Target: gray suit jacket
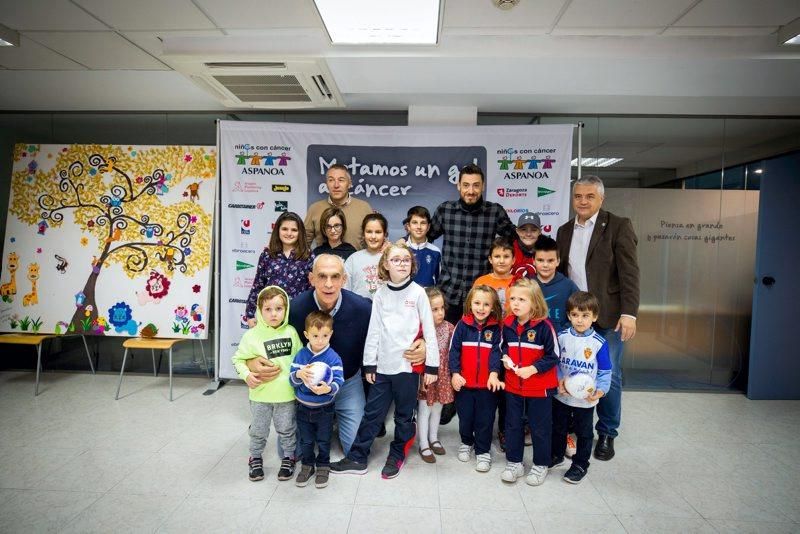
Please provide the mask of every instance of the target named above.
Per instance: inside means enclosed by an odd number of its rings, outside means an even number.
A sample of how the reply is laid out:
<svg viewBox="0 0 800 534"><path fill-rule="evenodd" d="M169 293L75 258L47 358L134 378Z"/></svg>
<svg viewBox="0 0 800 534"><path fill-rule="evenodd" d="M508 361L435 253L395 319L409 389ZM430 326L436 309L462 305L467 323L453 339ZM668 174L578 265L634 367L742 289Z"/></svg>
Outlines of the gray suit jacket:
<svg viewBox="0 0 800 534"><path fill-rule="evenodd" d="M637 316L639 304L639 271L636 252L637 240L630 220L600 209L588 248L585 266L589 291L598 298L600 305L600 312L597 324L603 328L614 328L621 314ZM568 277L569 253L574 229L575 219L573 218L558 229L556 238L560 260L559 270Z"/></svg>

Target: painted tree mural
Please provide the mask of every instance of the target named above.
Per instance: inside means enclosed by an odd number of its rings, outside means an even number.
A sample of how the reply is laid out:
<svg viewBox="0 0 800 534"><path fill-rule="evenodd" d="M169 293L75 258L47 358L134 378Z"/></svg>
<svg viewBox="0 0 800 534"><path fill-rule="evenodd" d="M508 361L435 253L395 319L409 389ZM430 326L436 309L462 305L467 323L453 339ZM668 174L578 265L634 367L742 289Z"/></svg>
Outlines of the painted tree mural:
<svg viewBox="0 0 800 534"><path fill-rule="evenodd" d="M15 172L12 178L12 201L10 212L25 223L55 229L65 223L77 225L83 233L81 244L97 248L93 261L86 268L86 279L82 287L63 288L75 294L76 308L72 317L63 319L77 333L100 333L87 327L98 320L97 285L102 282L103 269L114 263L120 264L128 277L145 279L153 268L171 277L179 273L189 277L208 264L208 255L192 254L193 250L210 251L211 216L194 203L200 194L213 194L216 166L215 155L199 147L149 147L139 150L135 147L88 145L71 145L63 149L51 171L38 173L34 159L28 169ZM37 149L36 145L16 145L15 161ZM36 198L37 209L32 209L26 199ZM168 195L172 202L161 202ZM115 303L99 303L106 307Z"/></svg>

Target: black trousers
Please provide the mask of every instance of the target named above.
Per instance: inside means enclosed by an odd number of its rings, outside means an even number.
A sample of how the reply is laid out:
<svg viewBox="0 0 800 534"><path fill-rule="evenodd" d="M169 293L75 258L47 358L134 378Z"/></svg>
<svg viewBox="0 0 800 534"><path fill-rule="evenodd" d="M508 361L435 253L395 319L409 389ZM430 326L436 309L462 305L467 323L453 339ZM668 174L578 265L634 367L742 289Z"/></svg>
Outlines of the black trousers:
<svg viewBox="0 0 800 534"><path fill-rule="evenodd" d="M572 422L573 431L577 437L577 445L576 452L572 459L573 464L577 465L585 470L588 470L594 434L593 424L594 407L586 408L573 407L554 399L553 408L552 453L554 457L564 456L567 436L570 426L570 418Z"/></svg>

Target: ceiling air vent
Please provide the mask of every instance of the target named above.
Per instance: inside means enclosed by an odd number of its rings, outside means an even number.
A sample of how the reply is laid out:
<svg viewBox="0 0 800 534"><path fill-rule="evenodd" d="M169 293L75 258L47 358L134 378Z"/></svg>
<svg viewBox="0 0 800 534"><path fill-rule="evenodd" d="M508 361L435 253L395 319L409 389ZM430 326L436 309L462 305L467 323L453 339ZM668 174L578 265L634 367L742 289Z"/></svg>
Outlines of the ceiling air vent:
<svg viewBox="0 0 800 534"><path fill-rule="evenodd" d="M334 83L333 78L322 60L309 59L289 60L255 60L235 61L228 58L220 59L181 57L172 62L173 66L228 107L270 109L290 109L343 107L342 97Z"/></svg>

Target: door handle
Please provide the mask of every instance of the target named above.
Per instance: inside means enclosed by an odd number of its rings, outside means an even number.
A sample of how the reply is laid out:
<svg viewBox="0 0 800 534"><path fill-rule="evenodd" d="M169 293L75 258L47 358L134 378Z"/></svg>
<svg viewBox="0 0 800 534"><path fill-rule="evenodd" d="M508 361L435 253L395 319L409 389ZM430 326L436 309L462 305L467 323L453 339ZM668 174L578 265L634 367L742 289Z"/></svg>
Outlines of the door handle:
<svg viewBox="0 0 800 534"><path fill-rule="evenodd" d="M770 287L775 284L776 281L774 277L770 276L766 276L762 278L762 282L765 286Z"/></svg>

